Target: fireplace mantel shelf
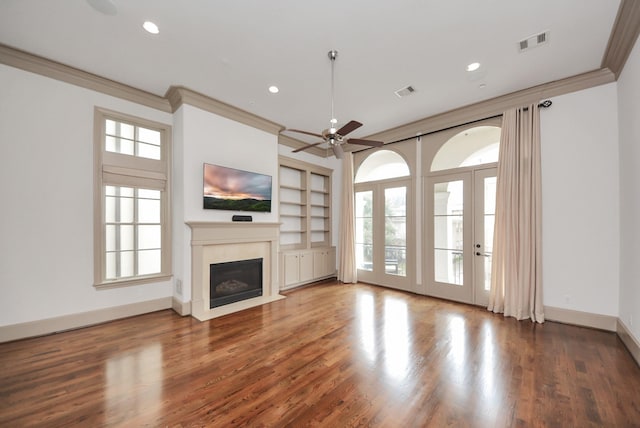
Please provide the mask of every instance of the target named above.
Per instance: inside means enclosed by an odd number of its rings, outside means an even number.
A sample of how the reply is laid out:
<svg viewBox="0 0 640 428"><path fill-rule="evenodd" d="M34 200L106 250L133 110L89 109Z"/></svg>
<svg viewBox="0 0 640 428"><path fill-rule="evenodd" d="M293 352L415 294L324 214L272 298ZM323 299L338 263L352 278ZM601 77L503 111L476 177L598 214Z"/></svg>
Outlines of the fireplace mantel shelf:
<svg viewBox="0 0 640 428"><path fill-rule="evenodd" d="M275 222L267 223L239 222L186 222L192 231L191 245L211 245L227 243L278 241L279 231L280 224Z"/></svg>
<svg viewBox="0 0 640 428"><path fill-rule="evenodd" d="M189 222L185 222L188 226L197 228L202 227L249 227L272 226L280 226L280 222L217 222L195 221L191 221Z"/></svg>

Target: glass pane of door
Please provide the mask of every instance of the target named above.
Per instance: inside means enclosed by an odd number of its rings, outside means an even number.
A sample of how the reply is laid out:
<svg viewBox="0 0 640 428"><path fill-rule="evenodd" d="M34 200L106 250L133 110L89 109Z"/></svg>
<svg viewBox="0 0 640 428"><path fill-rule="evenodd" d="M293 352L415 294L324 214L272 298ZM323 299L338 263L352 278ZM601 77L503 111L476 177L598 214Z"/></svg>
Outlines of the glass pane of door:
<svg viewBox="0 0 640 428"><path fill-rule="evenodd" d="M371 271L373 270L373 191L368 191L356 192L355 197L356 236L355 238L356 256L356 261L357 269Z"/></svg>
<svg viewBox="0 0 640 428"><path fill-rule="evenodd" d="M384 189L385 207L385 273L393 275L406 276L406 226L407 188L404 186Z"/></svg>
<svg viewBox="0 0 640 428"><path fill-rule="evenodd" d="M496 168L474 171L475 195L475 206L474 219L475 223L474 252L475 275L474 282L475 296L474 303L482 305L488 304L489 295L491 284L491 271L492 259L496 201Z"/></svg>
<svg viewBox="0 0 640 428"><path fill-rule="evenodd" d="M463 252L464 244L464 187L463 180L453 180L455 181L442 182L434 184L433 205L433 222L434 278L436 282L452 284L460 286L464 285L464 256Z"/></svg>
<svg viewBox="0 0 640 428"><path fill-rule="evenodd" d="M484 253L485 259L484 288L485 291L489 291L491 284L491 266L493 247L493 242L495 218L496 194L496 176L484 177L484 214L483 218L484 226Z"/></svg>

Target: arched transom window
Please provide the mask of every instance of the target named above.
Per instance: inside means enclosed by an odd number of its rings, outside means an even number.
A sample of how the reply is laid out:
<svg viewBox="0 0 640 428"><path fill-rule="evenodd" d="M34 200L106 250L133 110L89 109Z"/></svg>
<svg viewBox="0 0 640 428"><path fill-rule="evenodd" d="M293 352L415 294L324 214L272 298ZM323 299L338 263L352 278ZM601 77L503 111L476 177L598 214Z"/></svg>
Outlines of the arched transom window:
<svg viewBox="0 0 640 428"><path fill-rule="evenodd" d="M497 162L498 160L500 136L501 128L494 126L478 126L461 132L449 139L439 150L436 154L431 165L431 172L463 167L472 166Z"/></svg>
<svg viewBox="0 0 640 428"><path fill-rule="evenodd" d="M380 150L370 155L360 166L355 177L355 183L360 183L393 178L406 177L410 175L410 171L408 166L402 156L395 152L390 150Z"/></svg>

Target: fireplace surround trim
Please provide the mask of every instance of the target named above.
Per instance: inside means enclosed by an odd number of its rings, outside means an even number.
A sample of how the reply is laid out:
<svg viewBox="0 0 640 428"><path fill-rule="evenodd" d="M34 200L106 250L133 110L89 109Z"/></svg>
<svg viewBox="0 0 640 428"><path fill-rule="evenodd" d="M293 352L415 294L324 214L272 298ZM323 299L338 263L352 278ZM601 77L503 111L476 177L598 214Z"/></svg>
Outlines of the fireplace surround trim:
<svg viewBox="0 0 640 428"><path fill-rule="evenodd" d="M192 316L201 321L210 319L285 298L279 294L278 267L279 223L256 223L200 222L186 222L191 229L192 308ZM218 259L222 253L232 255L240 252L249 255L244 258L263 257L263 295L261 296L209 309L209 264L228 261L232 259Z"/></svg>

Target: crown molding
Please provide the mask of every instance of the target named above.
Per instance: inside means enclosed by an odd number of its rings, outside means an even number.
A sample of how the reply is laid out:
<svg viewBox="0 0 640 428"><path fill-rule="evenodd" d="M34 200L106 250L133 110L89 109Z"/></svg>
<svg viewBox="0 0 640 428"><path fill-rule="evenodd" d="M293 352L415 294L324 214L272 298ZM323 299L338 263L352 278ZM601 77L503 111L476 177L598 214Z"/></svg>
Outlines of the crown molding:
<svg viewBox="0 0 640 428"><path fill-rule="evenodd" d="M309 144L299 140L286 135L280 134L278 137L278 144L286 146L295 149L299 149L308 145ZM320 148L316 146L305 150L305 152L321 157L327 157L328 150Z"/></svg>
<svg viewBox="0 0 640 428"><path fill-rule="evenodd" d="M603 68L563 79L557 80L476 103L438 114L412 122L362 138L390 142L463 124L470 121L478 120L501 114L508 109L515 108L534 103L546 98L565 94L613 82L615 81L615 77L611 70ZM354 150L350 147L345 147L345 150Z"/></svg>
<svg viewBox="0 0 640 428"><path fill-rule="evenodd" d="M617 81L633 48L640 33L640 1L636 0L622 0L615 21L602 62L601 67L610 69L614 74Z"/></svg>
<svg viewBox="0 0 640 428"><path fill-rule="evenodd" d="M171 86L165 96L171 106L171 111L174 112L183 104L187 104L232 120L254 127L273 134L277 134L284 129L284 126L268 120L254 114L225 103L182 86Z"/></svg>
<svg viewBox="0 0 640 428"><path fill-rule="evenodd" d="M92 90L167 112L172 112L168 101L163 97L123 84L82 70L2 44L0 44L0 63L30 72Z"/></svg>
<svg viewBox="0 0 640 428"><path fill-rule="evenodd" d="M611 66L567 78L550 82L431 116L377 133L363 138L390 142L424 133L430 132L503 113L505 110L540 101L544 98L565 94L616 81L640 31L640 0L622 0L603 63ZM303 147L306 143L288 136L278 134L283 130L284 126L181 86L171 86L163 97L51 60L0 44L0 63L110 95L173 114L183 104L188 104L279 136L278 143L295 149ZM327 157L327 150L315 147L305 151L320 157ZM357 146L345 144L345 151L367 150Z"/></svg>

